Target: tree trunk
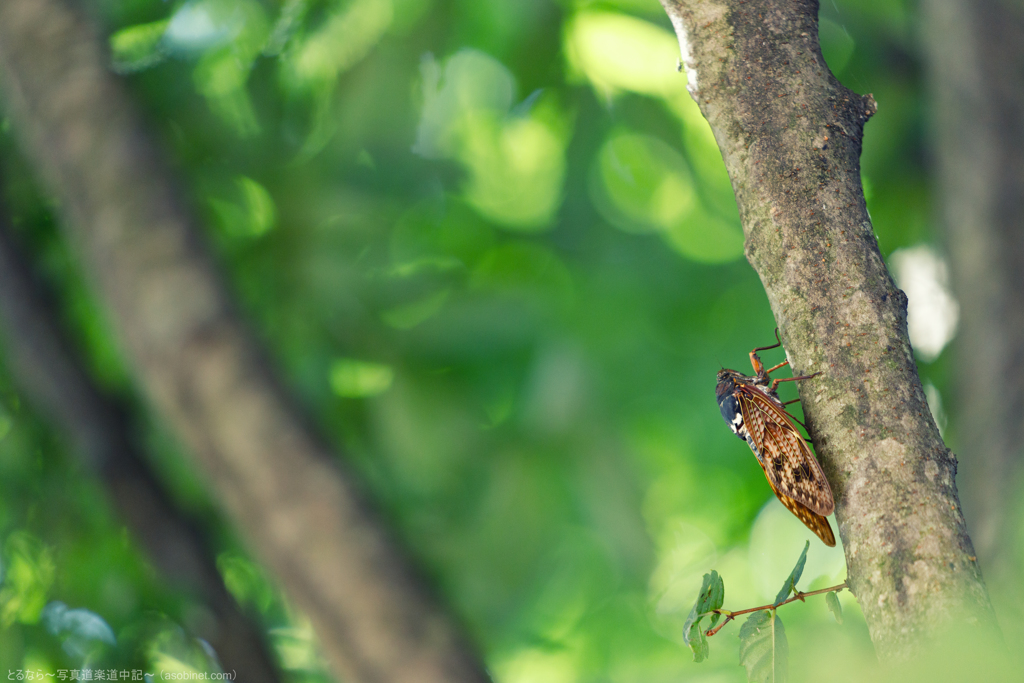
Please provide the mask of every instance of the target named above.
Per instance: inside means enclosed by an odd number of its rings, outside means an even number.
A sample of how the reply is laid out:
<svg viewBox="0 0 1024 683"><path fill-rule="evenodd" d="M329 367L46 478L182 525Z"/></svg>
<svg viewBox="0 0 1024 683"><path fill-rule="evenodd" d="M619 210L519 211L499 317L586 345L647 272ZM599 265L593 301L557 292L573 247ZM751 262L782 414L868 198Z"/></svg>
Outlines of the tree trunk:
<svg viewBox="0 0 1024 683"><path fill-rule="evenodd" d="M332 453L311 429L274 377L234 308L193 225L117 80L106 70L103 50L86 23L62 0L7 0L0 4L0 68L4 105L22 139L25 152L60 203L66 227L107 304L116 331L153 406L168 421L205 470L211 485L258 555L279 578L293 602L309 616L339 679L367 683L478 683L489 677L450 620L445 617Z"/></svg>
<svg viewBox="0 0 1024 683"><path fill-rule="evenodd" d="M1024 366L1019 362L1024 352L1024 223L1020 206L1024 191L1024 18L1022 4L995 0L932 0L922 3L932 98L934 140L939 171L938 188L956 295L961 305L960 327L954 349L958 363L952 413L958 448L972 465L963 472L965 506L973 538L989 578L1015 592L1014 604L1020 604L1021 591L1008 560L1017 557L1018 533L1006 523L1020 513L1009 497L1019 484L1021 458L1024 453Z"/></svg>
<svg viewBox="0 0 1024 683"><path fill-rule="evenodd" d="M66 437L83 470L91 471L104 483L111 502L150 559L167 580L178 587L197 593L213 617L197 635L211 643L225 671L234 671L246 683L277 683L281 680L261 631L243 615L224 584L214 558L196 524L177 509L132 437L126 410L114 399L104 394L92 381L61 336L55 316L14 245L4 207L0 205L0 338L9 370L35 411Z"/></svg>
<svg viewBox="0 0 1024 683"><path fill-rule="evenodd" d="M714 131L732 181L745 234L745 254L765 286L794 374L823 373L801 384L800 392L811 435L836 498L836 517L846 553L849 586L861 605L879 657L892 660L914 655L922 641L941 634L959 619L991 627L995 620L956 495L956 457L945 447L927 405L906 331L906 296L897 289L884 264L865 205L858 169L863 126L876 109L872 96L860 96L843 87L828 70L818 45L817 2L790 0L662 0L679 38L690 91Z"/></svg>

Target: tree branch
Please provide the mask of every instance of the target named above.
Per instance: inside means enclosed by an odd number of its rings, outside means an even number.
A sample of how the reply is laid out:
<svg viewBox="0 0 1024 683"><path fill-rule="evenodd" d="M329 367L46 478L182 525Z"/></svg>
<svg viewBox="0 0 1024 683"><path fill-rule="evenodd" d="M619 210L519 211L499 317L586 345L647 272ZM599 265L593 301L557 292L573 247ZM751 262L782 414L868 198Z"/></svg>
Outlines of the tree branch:
<svg viewBox="0 0 1024 683"><path fill-rule="evenodd" d="M745 254L763 282L795 374L824 373L799 389L809 429L836 497L836 516L846 552L849 586L863 609L876 650L883 659L903 658L917 651L919 639L938 635L960 618L991 627L995 621L965 526L955 488L956 459L943 443L927 406L906 332L906 296L896 288L880 254L862 193L859 164L863 126L876 107L871 95L861 97L842 86L829 71L818 46L817 2L788 0L661 0L679 36L690 91L713 129L733 184L745 235Z"/></svg>
<svg viewBox="0 0 1024 683"><path fill-rule="evenodd" d="M723 622L714 628L708 630L705 634L708 637L714 636L727 624L732 620L739 616L759 611L768 610L774 610L782 606L798 600L803 602L805 598L831 592L838 592L847 587L847 582L826 588L808 592L799 592L783 601L777 604L770 603L768 604L736 611L732 611L721 609L712 610L712 612L724 615L726 618Z"/></svg>
<svg viewBox="0 0 1024 683"><path fill-rule="evenodd" d="M339 678L360 682L475 683L489 678L451 621L446 618L341 466L278 383L240 319L167 175L119 83L106 71L103 53L85 21L60 0L9 0L0 4L0 66L4 104L23 140L25 152L60 202L67 227L106 303L121 342L150 401L192 451L229 512L262 560L273 570L297 606L309 616Z"/></svg>

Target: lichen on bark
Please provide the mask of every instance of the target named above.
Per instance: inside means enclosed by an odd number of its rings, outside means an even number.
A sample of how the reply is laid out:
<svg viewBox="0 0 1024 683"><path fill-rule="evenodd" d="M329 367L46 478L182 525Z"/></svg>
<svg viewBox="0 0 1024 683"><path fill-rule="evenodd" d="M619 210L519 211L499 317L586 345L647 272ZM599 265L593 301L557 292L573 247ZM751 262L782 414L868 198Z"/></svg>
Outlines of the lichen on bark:
<svg viewBox="0 0 1024 683"><path fill-rule="evenodd" d="M746 256L762 280L795 374L822 373L800 387L809 430L836 497L836 517L846 553L850 586L864 612L879 657L900 660L956 623L993 625L992 610L963 519L955 486L956 458L943 443L927 405L907 335L905 295L894 285L879 249L862 190L859 161L864 125L877 107L871 95L858 95L839 83L828 68L818 47L817 2L785 0L661 0L679 36L687 74L697 75L689 90L713 129L733 185L744 231Z"/></svg>

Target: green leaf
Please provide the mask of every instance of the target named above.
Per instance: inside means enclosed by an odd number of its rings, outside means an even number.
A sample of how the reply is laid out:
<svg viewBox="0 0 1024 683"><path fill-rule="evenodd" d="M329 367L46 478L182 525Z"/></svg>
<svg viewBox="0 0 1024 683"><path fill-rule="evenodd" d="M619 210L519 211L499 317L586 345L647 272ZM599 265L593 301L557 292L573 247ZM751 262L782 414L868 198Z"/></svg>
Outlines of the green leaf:
<svg viewBox="0 0 1024 683"><path fill-rule="evenodd" d="M782 621L773 610L764 610L751 615L740 630L739 664L747 669L748 680L752 683L783 683L787 680L788 670L788 646Z"/></svg>
<svg viewBox="0 0 1024 683"><path fill-rule="evenodd" d="M713 570L710 574L705 574L703 584L695 607L699 607L699 612L705 614L717 609L721 609L724 602L724 583L717 571Z"/></svg>
<svg viewBox="0 0 1024 683"><path fill-rule="evenodd" d="M826 594L826 603L828 608L833 614L838 624L843 624L842 608L837 596L837 592L833 591Z"/></svg>
<svg viewBox="0 0 1024 683"><path fill-rule="evenodd" d="M394 371L391 366L349 358L338 358L332 362L329 379L330 385L335 395L346 398L363 398L377 395L382 393L390 387L394 378Z"/></svg>
<svg viewBox="0 0 1024 683"><path fill-rule="evenodd" d="M683 635L684 641L690 648L693 653L694 661L700 663L709 657L709 648L706 637L700 627L700 621L713 610L722 608L724 600L724 582L714 569L710 574L704 574L702 586L696 601L683 627ZM714 613L711 620L712 627L716 624L720 615Z"/></svg>
<svg viewBox="0 0 1024 683"><path fill-rule="evenodd" d="M796 592L796 585L800 578L806 562L806 557L810 544L808 540L794 568L776 597L774 604L776 607L788 598L790 594Z"/></svg>
<svg viewBox="0 0 1024 683"><path fill-rule="evenodd" d="M52 551L32 535L23 531L16 531L10 535L4 544L3 554L5 563L2 589L0 589L0 626L8 627L15 623L32 624L37 623L55 579L56 569Z"/></svg>
<svg viewBox="0 0 1024 683"><path fill-rule="evenodd" d="M690 648L693 654L693 661L697 663L704 662L709 656L709 646L705 635L700 626L700 617L687 628L684 626L684 640Z"/></svg>
<svg viewBox="0 0 1024 683"><path fill-rule="evenodd" d="M165 57L160 44L170 20L162 20L154 22L127 27L116 32L110 39L111 54L114 68L118 73L130 73L140 71L161 62Z"/></svg>

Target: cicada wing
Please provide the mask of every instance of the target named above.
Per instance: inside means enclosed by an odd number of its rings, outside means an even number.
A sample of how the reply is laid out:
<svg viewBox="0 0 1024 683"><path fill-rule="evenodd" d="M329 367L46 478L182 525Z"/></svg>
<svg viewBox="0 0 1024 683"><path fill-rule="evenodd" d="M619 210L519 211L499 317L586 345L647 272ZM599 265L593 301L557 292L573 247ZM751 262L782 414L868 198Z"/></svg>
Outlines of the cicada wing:
<svg viewBox="0 0 1024 683"><path fill-rule="evenodd" d="M823 516L816 513L789 497L782 495L776 491L776 494L785 507L791 512L806 526L812 531L829 547L834 547L836 543L835 537L827 519Z"/></svg>
<svg viewBox="0 0 1024 683"><path fill-rule="evenodd" d="M835 537L828 521L825 517L814 512L790 497L782 493L772 485L772 490L785 507L807 527L819 537L827 547L832 547L836 545Z"/></svg>
<svg viewBox="0 0 1024 683"><path fill-rule="evenodd" d="M815 514L823 516L833 513L834 501L830 487L822 469L797 428L783 407L764 391L753 385L738 385L737 399L740 405L751 448L760 455L759 460L773 489L783 495L792 499Z"/></svg>

